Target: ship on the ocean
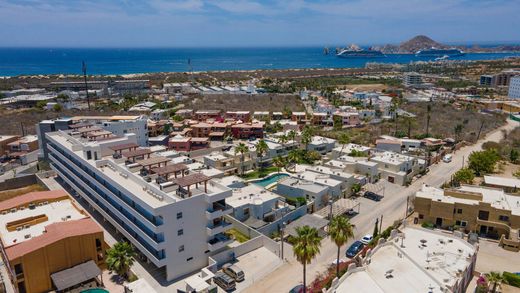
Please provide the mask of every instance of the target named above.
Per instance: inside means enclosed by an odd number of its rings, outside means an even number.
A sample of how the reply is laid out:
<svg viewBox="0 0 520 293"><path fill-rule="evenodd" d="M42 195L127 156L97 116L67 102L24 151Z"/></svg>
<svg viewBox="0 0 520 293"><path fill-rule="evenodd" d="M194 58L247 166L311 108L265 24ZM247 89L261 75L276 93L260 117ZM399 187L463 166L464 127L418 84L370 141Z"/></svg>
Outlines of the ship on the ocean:
<svg viewBox="0 0 520 293"><path fill-rule="evenodd" d="M440 49L432 47L433 48L422 50L417 51L415 55L418 57L441 57L446 56L451 57L464 56L465 54L463 51L455 48L449 49Z"/></svg>
<svg viewBox="0 0 520 293"><path fill-rule="evenodd" d="M366 49L362 49L356 45L352 45L339 51L336 55L337 57L344 58L382 58L386 57L382 52L378 50Z"/></svg>

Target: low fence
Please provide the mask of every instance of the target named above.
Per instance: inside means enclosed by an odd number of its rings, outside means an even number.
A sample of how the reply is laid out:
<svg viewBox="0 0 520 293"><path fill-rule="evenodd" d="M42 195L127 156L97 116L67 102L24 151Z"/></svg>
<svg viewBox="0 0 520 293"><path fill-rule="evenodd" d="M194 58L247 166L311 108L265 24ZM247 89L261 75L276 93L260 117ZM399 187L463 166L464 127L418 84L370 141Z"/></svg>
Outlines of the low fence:
<svg viewBox="0 0 520 293"><path fill-rule="evenodd" d="M259 232L268 237L273 233L279 231L280 228L283 222L289 223L305 215L306 214L308 209L307 205L304 205L284 215L279 219L269 224L258 229L256 230Z"/></svg>
<svg viewBox="0 0 520 293"><path fill-rule="evenodd" d="M32 175L25 175L13 178L8 179L4 180L6 181L0 182L0 191L12 189L21 188L26 186L35 184L37 183L37 179L35 175L31 174Z"/></svg>

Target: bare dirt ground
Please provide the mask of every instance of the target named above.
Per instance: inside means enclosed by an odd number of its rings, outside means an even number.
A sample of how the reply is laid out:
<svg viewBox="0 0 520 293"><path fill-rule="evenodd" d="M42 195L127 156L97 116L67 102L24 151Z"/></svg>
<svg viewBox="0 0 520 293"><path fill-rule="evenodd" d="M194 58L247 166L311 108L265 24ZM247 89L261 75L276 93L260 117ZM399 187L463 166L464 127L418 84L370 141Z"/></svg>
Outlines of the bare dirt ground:
<svg viewBox="0 0 520 293"><path fill-rule="evenodd" d="M235 110L254 111L282 111L286 107L293 111L304 111L305 108L299 97L294 95L273 94L257 95L215 95L214 94L190 99L182 102L184 103L186 108L197 110L212 110L231 111Z"/></svg>
<svg viewBox="0 0 520 293"><path fill-rule="evenodd" d="M381 84L360 84L356 85L345 85L345 88L350 90L357 91L379 91L385 90L391 88L387 85Z"/></svg>

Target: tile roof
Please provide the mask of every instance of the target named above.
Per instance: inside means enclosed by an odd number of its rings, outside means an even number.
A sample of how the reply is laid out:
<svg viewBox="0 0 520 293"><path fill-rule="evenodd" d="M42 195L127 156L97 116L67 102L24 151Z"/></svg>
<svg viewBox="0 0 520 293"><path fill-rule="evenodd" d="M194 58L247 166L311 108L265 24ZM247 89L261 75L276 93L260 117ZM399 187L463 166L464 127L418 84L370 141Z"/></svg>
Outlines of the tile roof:
<svg viewBox="0 0 520 293"><path fill-rule="evenodd" d="M68 198L68 193L63 190L51 190L53 191L48 191L32 192L19 196L6 200L0 202L0 211L6 210L26 204L33 202L49 200L57 199L64 198L62 197Z"/></svg>

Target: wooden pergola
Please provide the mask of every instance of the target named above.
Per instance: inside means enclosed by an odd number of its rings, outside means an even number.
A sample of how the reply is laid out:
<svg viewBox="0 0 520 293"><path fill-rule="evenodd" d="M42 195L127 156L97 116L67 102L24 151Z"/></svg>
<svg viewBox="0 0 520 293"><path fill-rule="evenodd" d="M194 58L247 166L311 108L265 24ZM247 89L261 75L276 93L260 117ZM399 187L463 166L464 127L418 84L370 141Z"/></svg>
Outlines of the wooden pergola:
<svg viewBox="0 0 520 293"><path fill-rule="evenodd" d="M78 123L70 125L69 126L70 130L71 129L88 128L93 126L93 124L87 123Z"/></svg>
<svg viewBox="0 0 520 293"><path fill-rule="evenodd" d="M159 176L164 176L167 181L169 177L172 173L176 179L179 172L184 178L185 174L185 171L189 169L185 164L177 163L179 164L168 165L161 167L154 168L153 167L152 172L156 173Z"/></svg>
<svg viewBox="0 0 520 293"><path fill-rule="evenodd" d="M147 148L143 148L141 149L136 149L128 151L122 152L121 153L122 156L128 159L131 159L133 163L134 162L136 161L136 158L141 157L144 159L146 155L148 160L149 158L150 160L150 154L153 152L149 149Z"/></svg>
<svg viewBox="0 0 520 293"><path fill-rule="evenodd" d="M204 192L208 193L207 192L207 182L212 178L200 173L194 173L174 180L172 181L176 184L181 188L186 188L188 193L189 198L191 195L190 186L195 185L195 188L198 188L198 185L202 183L204 184Z"/></svg>
<svg viewBox="0 0 520 293"><path fill-rule="evenodd" d="M121 144L109 147L112 150L117 153L121 153L125 150L130 150L128 151L135 150L140 146L138 144L134 143L127 143L125 144Z"/></svg>
<svg viewBox="0 0 520 293"><path fill-rule="evenodd" d="M150 172L155 165L158 169L159 168L164 164L164 166L166 166L170 160L169 158L168 158L160 156L156 157L153 157L136 162L144 168L148 168L148 169Z"/></svg>
<svg viewBox="0 0 520 293"><path fill-rule="evenodd" d="M100 130L96 131L87 133L87 137L92 140L95 140L99 138L107 138L113 135L112 132L103 130Z"/></svg>

